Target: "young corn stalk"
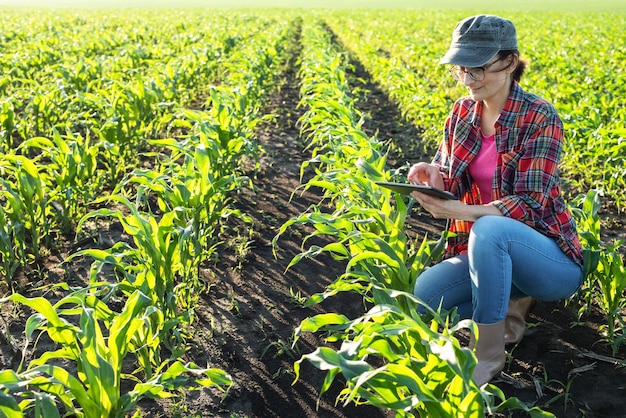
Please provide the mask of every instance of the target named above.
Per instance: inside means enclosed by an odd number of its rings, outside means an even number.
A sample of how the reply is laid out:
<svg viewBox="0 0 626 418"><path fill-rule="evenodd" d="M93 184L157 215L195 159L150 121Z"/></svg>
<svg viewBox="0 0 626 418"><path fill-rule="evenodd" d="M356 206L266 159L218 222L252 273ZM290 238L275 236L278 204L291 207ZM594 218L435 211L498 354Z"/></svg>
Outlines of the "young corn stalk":
<svg viewBox="0 0 626 418"><path fill-rule="evenodd" d="M40 258L45 241L50 238L49 234L53 226L53 218L51 212L49 197L46 193L46 176L33 161L23 155L1 154L0 159L0 171L7 174L0 179L0 202L4 202L5 225L9 226L11 238L13 242L14 254L20 256L20 265L25 266Z"/></svg>
<svg viewBox="0 0 626 418"><path fill-rule="evenodd" d="M250 218L230 208L231 200L229 194L242 186L247 178L234 174L239 169L233 166L226 173L214 169L215 163L225 152L212 144L208 135L201 134L199 143L168 141L154 141L154 143L170 150L171 157L162 156L165 160L159 171L151 170L138 170L122 186L133 184L138 185L136 207L149 207L149 202L154 199L162 220L167 219L172 230L170 238L179 237L180 242L175 247L175 251L168 256L167 263L173 263L170 257L177 256L176 264L171 265L174 269L171 279L176 283L176 302L183 311L192 311L196 301L202 290L199 275L201 264L212 256L219 241L218 236L224 220L231 215L239 217L248 222ZM144 216L158 216L146 214Z"/></svg>
<svg viewBox="0 0 626 418"><path fill-rule="evenodd" d="M95 261L92 267L92 285L100 281L98 274L106 263L112 265L117 272L123 272L120 278L120 289L128 296L138 290L150 297L153 305L163 313L165 320L173 324L170 328L164 328L165 334L160 336L160 341L168 343L171 330L177 328L174 324L191 323L190 312L181 312L178 305L177 277L188 264L188 260L181 258L191 253L185 249L189 242L190 231L175 224L176 211L165 213L159 220L148 213L143 213L138 210L137 206L121 195L113 195L105 199L122 204L129 210L130 214L126 215L120 210L101 209L87 214L78 224L78 233L82 230L83 226L88 220L99 217L110 217L120 222L125 231L133 239L134 247L120 241L108 250L88 249L72 254L67 261L79 256L92 257Z"/></svg>
<svg viewBox="0 0 626 418"><path fill-rule="evenodd" d="M17 121L13 104L9 98L0 102L0 153L6 153L13 149L13 136L17 129L16 125ZM0 93L3 97L5 96L4 87L4 82L0 86Z"/></svg>
<svg viewBox="0 0 626 418"><path fill-rule="evenodd" d="M12 279L14 274L21 265L20 261L24 255L17 253L25 249L22 247L16 247L13 237L13 224L8 220L8 216L5 212L4 207L0 206L0 276L5 278L8 284L12 284Z"/></svg>
<svg viewBox="0 0 626 418"><path fill-rule="evenodd" d="M605 334L605 339L610 343L615 355L626 338L624 332L625 321L623 311L626 306L626 268L620 251L623 241L617 241L612 244L602 242L600 233L601 225L599 214L601 191L592 188L586 195L578 198L578 205L571 208L576 219L583 248L584 262L584 283L577 297L585 303L579 308L579 317L590 310L595 303L604 313L606 317L606 323L602 328Z"/></svg>
<svg viewBox="0 0 626 418"><path fill-rule="evenodd" d="M61 136L58 132L54 132L52 138L36 137L24 141L18 149L23 150L25 154L38 149L39 153L35 158L35 162L46 175L47 182L46 191L49 200L58 207L57 216L62 232L68 233L74 230L76 220L85 214L87 205L101 192L103 179L97 172L97 159L99 151L98 147L91 144L87 138L69 136Z"/></svg>
<svg viewBox="0 0 626 418"><path fill-rule="evenodd" d="M163 316L150 297L137 290L130 294L121 312L114 312L98 298L99 290L95 287L73 293L53 304L44 297L28 298L15 294L0 300L0 304L10 302L28 306L36 312L27 320L26 335L28 343L39 341L38 333L44 333L61 348L55 351L49 351L34 359L23 369L21 364L17 371L5 370L0 372L0 412L7 417L30 415L51 417L70 416L90 418L122 418L135 411L138 402L144 398L165 398L175 396L176 390L212 386L227 390L232 383L229 375L218 369L201 368L194 364L171 359L160 363L153 373L142 378L142 373L124 371L124 363L128 355L135 353L147 342L158 337L161 328L166 326ZM124 389L126 382L135 383L131 390ZM100 290L111 291L105 287Z"/></svg>

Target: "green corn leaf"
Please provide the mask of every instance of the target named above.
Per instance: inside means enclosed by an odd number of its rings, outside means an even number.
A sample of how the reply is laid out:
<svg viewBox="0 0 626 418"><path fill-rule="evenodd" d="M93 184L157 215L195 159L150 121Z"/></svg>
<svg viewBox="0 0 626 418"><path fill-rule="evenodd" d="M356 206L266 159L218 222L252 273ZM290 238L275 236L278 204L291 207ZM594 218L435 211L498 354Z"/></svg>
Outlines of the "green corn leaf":
<svg viewBox="0 0 626 418"><path fill-rule="evenodd" d="M26 376L31 379L30 384L34 386L41 386L46 392L55 393L66 405L71 404L74 398L82 409L85 415L89 417L94 416L100 416L100 407L96 400L91 399L87 391L80 381L63 368L58 366L48 365L40 365L29 370ZM63 387L63 390L51 388L56 385Z"/></svg>
<svg viewBox="0 0 626 418"><path fill-rule="evenodd" d="M111 336L108 341L108 349L113 363L116 367L120 367L132 340L135 336L138 329L144 326L144 315L145 309L151 304L151 299L139 291L135 291L127 300L125 307L119 315L115 317L109 330Z"/></svg>
<svg viewBox="0 0 626 418"><path fill-rule="evenodd" d="M71 325L59 317L57 311L47 299L41 297L31 298L27 298L19 294L13 294L6 299L27 306L41 314L28 323L28 332L34 331L34 326L41 324L44 318L49 325L48 332L51 338L57 343L65 345L73 345L75 342L75 327Z"/></svg>
<svg viewBox="0 0 626 418"><path fill-rule="evenodd" d="M20 418L24 416L16 399L4 391L7 390L13 392L25 389L27 382L23 381L13 370L8 369L0 371L0 413L4 414L7 418Z"/></svg>
<svg viewBox="0 0 626 418"><path fill-rule="evenodd" d="M121 367L117 364L112 364L103 357L108 355L105 348L105 341L98 322L94 317L92 309L85 307L83 312L80 316L81 336L82 347L79 360L81 367L81 372L84 376L83 381L88 383L87 387L87 391L89 398L98 404L104 410L111 410L117 401L119 386L119 380L116 369Z"/></svg>
<svg viewBox="0 0 626 418"><path fill-rule="evenodd" d="M303 332L315 332L323 328L333 327L336 329L343 329L352 322L344 315L332 313L321 314L307 318L301 322L300 326L297 327L295 334L299 335Z"/></svg>
<svg viewBox="0 0 626 418"><path fill-rule="evenodd" d="M23 418L24 415L20 407L15 399L11 396L7 394L0 390L0 413L2 413L2 416L8 418ZM0 389L2 388L2 384L0 381Z"/></svg>
<svg viewBox="0 0 626 418"><path fill-rule="evenodd" d="M36 417L56 418L60 418L61 416L58 410L55 402L56 398L48 393L42 392L34 392L35 401L34 412Z"/></svg>

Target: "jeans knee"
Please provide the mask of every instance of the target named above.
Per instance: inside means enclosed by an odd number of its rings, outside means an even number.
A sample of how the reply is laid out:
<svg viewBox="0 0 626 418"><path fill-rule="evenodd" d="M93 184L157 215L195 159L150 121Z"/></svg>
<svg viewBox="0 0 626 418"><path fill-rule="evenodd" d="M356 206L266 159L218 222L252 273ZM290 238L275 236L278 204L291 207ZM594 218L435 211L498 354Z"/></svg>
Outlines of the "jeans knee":
<svg viewBox="0 0 626 418"><path fill-rule="evenodd" d="M472 227L472 231L476 230L483 232L490 232L502 227L509 221L512 219L502 216L488 215L479 218L475 221Z"/></svg>
<svg viewBox="0 0 626 418"><path fill-rule="evenodd" d="M498 237L506 226L507 221L511 221L512 219L501 216L494 216L490 215L488 216L484 216L475 221L470 232L470 240L474 241L478 239L491 241L493 237Z"/></svg>

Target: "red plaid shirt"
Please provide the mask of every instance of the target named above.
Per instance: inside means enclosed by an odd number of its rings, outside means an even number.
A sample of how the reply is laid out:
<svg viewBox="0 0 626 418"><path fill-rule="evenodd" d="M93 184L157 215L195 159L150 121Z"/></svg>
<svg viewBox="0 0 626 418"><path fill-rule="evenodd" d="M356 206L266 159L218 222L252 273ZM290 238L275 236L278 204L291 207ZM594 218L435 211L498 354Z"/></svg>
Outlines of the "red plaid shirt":
<svg viewBox="0 0 626 418"><path fill-rule="evenodd" d="M562 150L563 134L563 125L554 107L548 102L524 90L514 81L506 104L495 125L495 135L497 155L497 166L492 186L492 203L506 216L521 221L547 236L555 239L561 249L578 264L582 266L582 252L574 221L561 195L561 184L558 165ZM456 102L445 124L444 139L432 162L439 166L444 178L447 190L458 196L467 204L482 204L478 188L469 174L468 165L480 150L481 103L466 97ZM457 235L448 239L447 256L458 254L467 250L467 241L472 222L450 220L448 229Z"/></svg>

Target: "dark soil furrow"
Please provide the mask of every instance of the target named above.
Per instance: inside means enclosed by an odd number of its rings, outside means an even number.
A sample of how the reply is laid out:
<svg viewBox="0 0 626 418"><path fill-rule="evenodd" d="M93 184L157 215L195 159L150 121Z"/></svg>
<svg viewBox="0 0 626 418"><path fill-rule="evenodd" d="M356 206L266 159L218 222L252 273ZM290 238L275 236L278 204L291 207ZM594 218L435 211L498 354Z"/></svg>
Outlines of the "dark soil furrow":
<svg viewBox="0 0 626 418"><path fill-rule="evenodd" d="M206 271L205 279L211 287L197 311L200 322L197 329L207 337L195 340L196 346L189 356L195 361L221 368L232 374L235 384L223 403L214 395L201 392L189 395L186 401L191 410L204 411L201 416L292 417L384 417L385 413L373 407L335 406L335 399L342 386L338 381L318 402L318 395L325 375L305 362L302 367L300 380L294 384L293 363L303 354L311 352L324 343L318 335L306 335L291 349L293 331L305 317L324 312L340 312L350 317L361 316L364 308L360 297L352 294L339 295L311 308L298 307L296 300L322 291L343 272L343 265L329 258L305 260L285 272L288 263L300 250L303 230L288 232L281 237L276 259L273 254L271 242L283 223L305 211L312 204L319 203L320 197L313 192L292 194L300 184L299 173L301 163L308 158L297 124L298 118L305 109L298 109L299 91L296 65L300 46L295 38L279 89L272 96L264 112L276 114L276 121L267 123L258 130L259 139L265 150L260 169L254 178L255 190L246 190L237 196L237 208L254 218L254 236L246 243L247 225L234 225L234 230L241 233L241 240L231 233L224 239L232 243L239 242L242 251L237 252L234 246L222 252L218 262Z"/></svg>

